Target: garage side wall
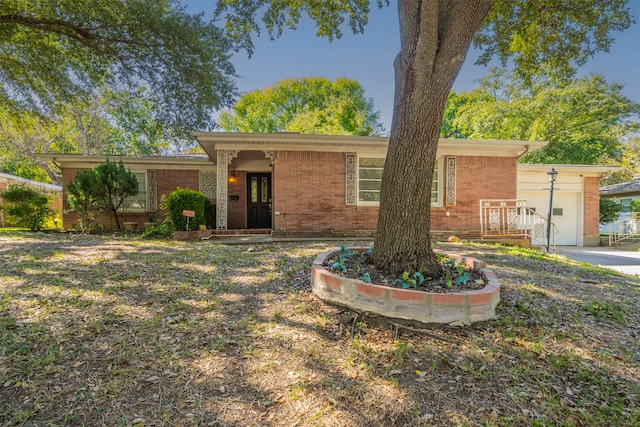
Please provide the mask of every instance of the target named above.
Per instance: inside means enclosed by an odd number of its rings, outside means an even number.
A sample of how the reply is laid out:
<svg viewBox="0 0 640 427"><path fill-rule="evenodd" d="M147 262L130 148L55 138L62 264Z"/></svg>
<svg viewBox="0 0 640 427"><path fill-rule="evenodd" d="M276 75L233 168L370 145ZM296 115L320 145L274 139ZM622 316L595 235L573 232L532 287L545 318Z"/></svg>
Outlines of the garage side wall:
<svg viewBox="0 0 640 427"><path fill-rule="evenodd" d="M584 177L584 246L600 246L599 223L599 177Z"/></svg>

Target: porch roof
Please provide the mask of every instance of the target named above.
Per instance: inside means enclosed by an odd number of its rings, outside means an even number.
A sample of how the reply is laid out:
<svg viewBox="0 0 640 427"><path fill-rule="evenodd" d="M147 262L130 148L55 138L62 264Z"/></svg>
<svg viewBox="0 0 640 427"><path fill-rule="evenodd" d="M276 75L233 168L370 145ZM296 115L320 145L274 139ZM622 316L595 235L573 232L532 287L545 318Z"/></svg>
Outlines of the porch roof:
<svg viewBox="0 0 640 427"><path fill-rule="evenodd" d="M371 136L314 135L284 132L264 134L254 133L210 132L193 132L192 134L212 160L217 163L217 150L226 150L289 151L346 152L355 152L377 154L386 154L389 139L387 137ZM536 150L545 146L549 142L545 141L480 140L460 139L440 139L438 150L438 155L470 155L506 157L518 157L527 152Z"/></svg>
<svg viewBox="0 0 640 427"><path fill-rule="evenodd" d="M187 165L200 166L204 165L213 166L208 156L203 154L199 155L151 156L130 156L108 155L89 155L47 153L49 154L38 154L37 157L43 160L68 168L88 168L103 163L108 159L114 162L118 162L122 158L127 165L133 164L167 166L183 166Z"/></svg>

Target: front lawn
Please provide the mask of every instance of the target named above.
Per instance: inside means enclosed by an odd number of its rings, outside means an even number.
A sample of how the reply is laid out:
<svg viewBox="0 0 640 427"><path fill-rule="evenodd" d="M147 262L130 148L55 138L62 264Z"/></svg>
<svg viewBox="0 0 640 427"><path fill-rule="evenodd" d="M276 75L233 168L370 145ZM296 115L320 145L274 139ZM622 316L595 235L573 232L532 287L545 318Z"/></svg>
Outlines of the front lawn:
<svg viewBox="0 0 640 427"><path fill-rule="evenodd" d="M487 262L502 284L499 319L462 328L432 324L422 331L412 325L399 328L381 319L364 317L324 304L310 293L309 276L312 259L320 252L338 246L339 242L263 244L248 253L247 246L226 246L208 242L145 241L135 237L5 232L0 233L0 425L293 426L543 425L608 425L625 426L640 425L640 280L568 260L531 251L476 244L437 244L440 250L474 256Z"/></svg>

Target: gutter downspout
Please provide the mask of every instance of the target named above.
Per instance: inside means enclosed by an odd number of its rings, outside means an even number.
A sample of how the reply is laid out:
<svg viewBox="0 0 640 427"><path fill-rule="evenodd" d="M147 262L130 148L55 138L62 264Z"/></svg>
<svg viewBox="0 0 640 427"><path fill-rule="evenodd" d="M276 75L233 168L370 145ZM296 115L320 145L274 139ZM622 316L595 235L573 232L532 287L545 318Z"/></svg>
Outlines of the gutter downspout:
<svg viewBox="0 0 640 427"><path fill-rule="evenodd" d="M517 156L517 161L519 161L521 157L522 157L529 152L530 148L530 145L525 145L525 149L522 153Z"/></svg>

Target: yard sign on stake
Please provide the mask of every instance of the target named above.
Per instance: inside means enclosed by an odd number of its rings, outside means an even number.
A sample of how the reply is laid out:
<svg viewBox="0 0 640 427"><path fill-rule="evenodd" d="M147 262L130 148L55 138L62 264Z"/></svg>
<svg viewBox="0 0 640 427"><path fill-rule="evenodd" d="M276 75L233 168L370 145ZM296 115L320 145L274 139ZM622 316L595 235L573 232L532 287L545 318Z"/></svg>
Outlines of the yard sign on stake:
<svg viewBox="0 0 640 427"><path fill-rule="evenodd" d="M183 210L183 212L182 214L187 217L186 230L187 232L189 229L189 218L194 217L195 217L195 211L187 210Z"/></svg>

